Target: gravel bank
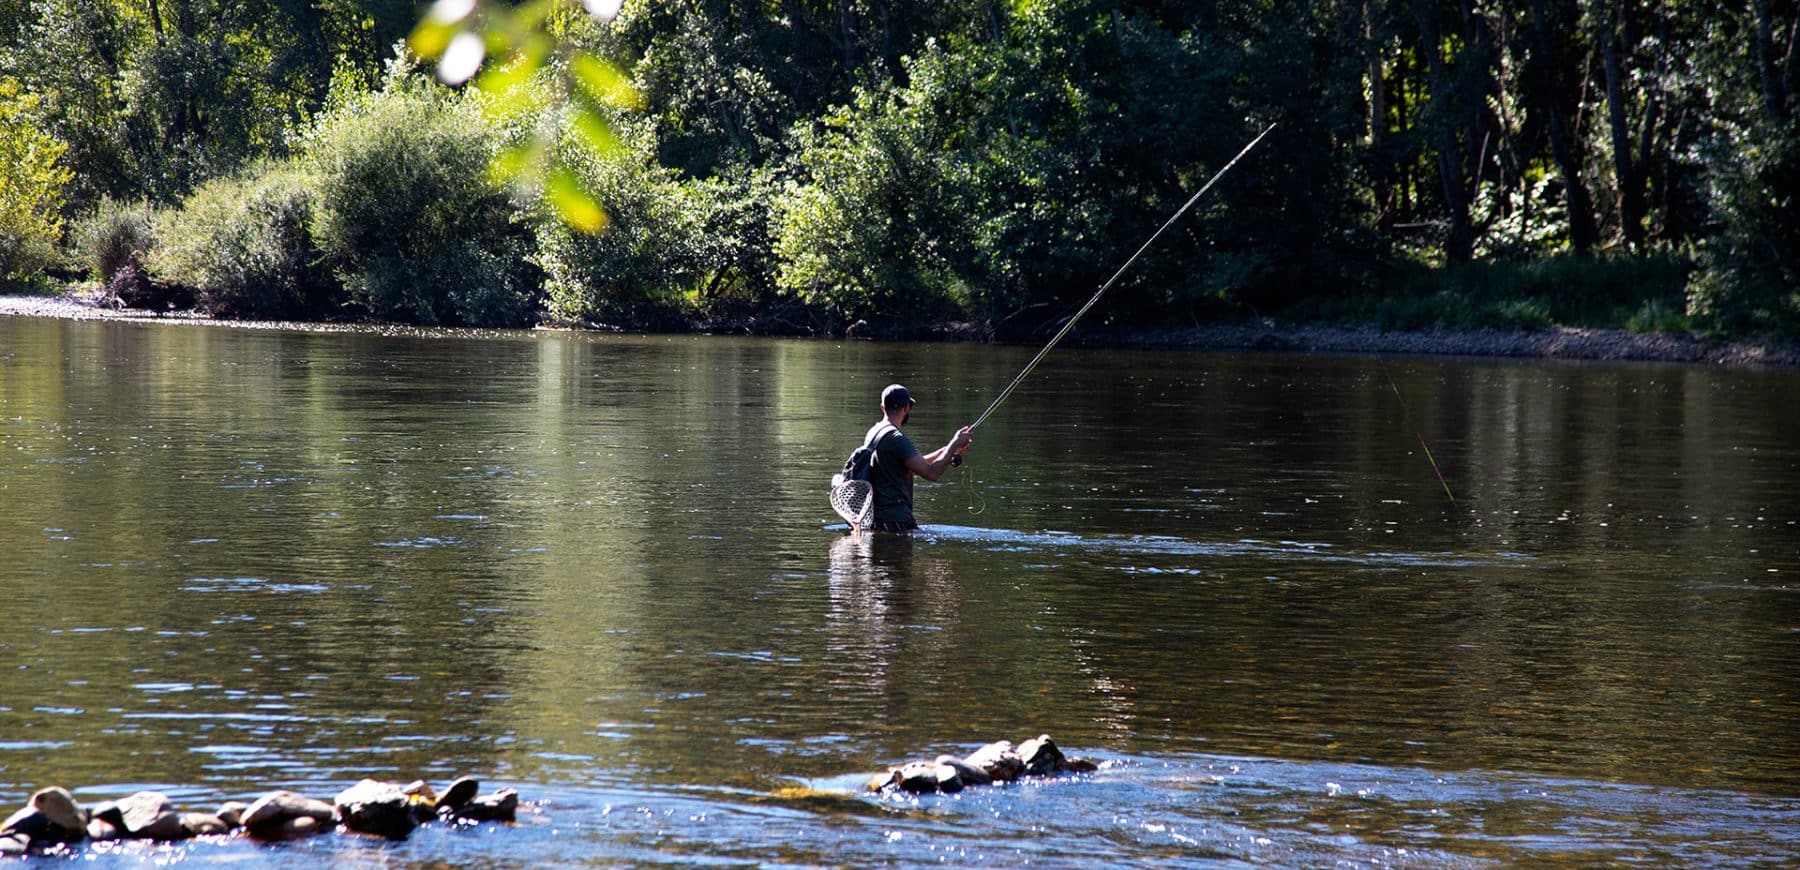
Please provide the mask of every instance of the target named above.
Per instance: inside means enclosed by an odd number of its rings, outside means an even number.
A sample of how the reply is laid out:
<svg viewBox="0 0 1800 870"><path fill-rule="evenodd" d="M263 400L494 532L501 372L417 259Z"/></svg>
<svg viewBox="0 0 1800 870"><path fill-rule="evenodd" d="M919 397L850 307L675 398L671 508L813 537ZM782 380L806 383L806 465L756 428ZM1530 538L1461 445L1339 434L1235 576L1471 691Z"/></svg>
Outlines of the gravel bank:
<svg viewBox="0 0 1800 870"><path fill-rule="evenodd" d="M1651 361L1722 365L1800 366L1800 344L1777 341L1716 341L1693 335L1642 334L1616 329L1549 328L1533 330L1502 330L1498 329L1389 331L1373 328L1263 322L1209 325L1172 330L1093 335L1084 338L1084 343L1184 348L1199 350L1239 350L1296 352L1445 355L1609 361Z"/></svg>
<svg viewBox="0 0 1800 870"><path fill-rule="evenodd" d="M1536 330L1448 330L1388 331L1375 328L1282 323L1267 320L1162 330L1108 331L1075 331L1070 342L1091 346L1163 347L1198 350L1441 355L1617 361L1652 361L1720 365L1800 366L1800 344L1770 340L1721 342L1690 335L1640 334L1614 329L1551 328ZM0 316L202 324L246 328L315 330L368 329L337 324L218 320L183 311L164 315L117 309L101 304L97 291L75 291L59 296L0 295ZM413 331L408 327L389 327L383 331Z"/></svg>

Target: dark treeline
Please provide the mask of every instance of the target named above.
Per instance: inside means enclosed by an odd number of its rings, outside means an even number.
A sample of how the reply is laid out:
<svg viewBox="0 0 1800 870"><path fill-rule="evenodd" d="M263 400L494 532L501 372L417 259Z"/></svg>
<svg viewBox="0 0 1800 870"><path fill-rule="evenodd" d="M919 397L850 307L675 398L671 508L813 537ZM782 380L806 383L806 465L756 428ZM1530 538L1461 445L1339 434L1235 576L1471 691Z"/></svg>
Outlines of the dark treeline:
<svg viewBox="0 0 1800 870"><path fill-rule="evenodd" d="M0 149L7 153L0 267L11 284L78 267L135 299L188 293L218 314L380 318L449 323L523 323L535 316L655 328L707 322L774 330L834 330L862 318L881 329L956 319L1024 330L1068 312L1237 150L1273 121L1277 131L1139 264L1106 310L1118 325L1162 324L1245 313L1372 319L1396 325L1567 322L1732 332L1800 329L1800 1L1448 0L1137 2L1118 0L632 0L614 22L595 22L571 2L552 16L550 32L630 71L644 108L615 114L616 149L586 154L565 135L572 162L612 217L604 235L579 234L494 178L488 163L557 118L564 99L547 85L533 111L499 111L480 92L442 87L393 50L423 9L395 0L0 0Z"/></svg>

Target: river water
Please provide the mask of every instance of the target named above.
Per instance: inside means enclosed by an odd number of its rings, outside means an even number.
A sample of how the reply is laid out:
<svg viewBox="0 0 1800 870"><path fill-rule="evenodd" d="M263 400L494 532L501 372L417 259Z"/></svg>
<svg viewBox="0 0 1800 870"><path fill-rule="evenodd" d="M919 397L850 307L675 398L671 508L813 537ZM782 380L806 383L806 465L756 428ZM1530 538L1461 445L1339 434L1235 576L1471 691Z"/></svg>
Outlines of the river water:
<svg viewBox="0 0 1800 870"><path fill-rule="evenodd" d="M0 814L54 783L90 802L155 787L195 810L285 786L326 797L362 777L444 780L467 771L528 800L518 827L422 831L400 845L333 836L273 849L236 841L84 851L89 860L396 867L690 864L1161 866L1217 864L1451 866L1608 862L1732 866L1800 860L1800 372L1444 359L1059 350L977 432L967 466L917 491L924 534L855 540L832 530L824 483L874 418L880 387L903 380L921 400L907 429L928 450L984 409L1033 349L548 333L317 332L0 318ZM1103 766L1097 773L921 798L870 797L858 788L884 766L1043 733Z"/></svg>

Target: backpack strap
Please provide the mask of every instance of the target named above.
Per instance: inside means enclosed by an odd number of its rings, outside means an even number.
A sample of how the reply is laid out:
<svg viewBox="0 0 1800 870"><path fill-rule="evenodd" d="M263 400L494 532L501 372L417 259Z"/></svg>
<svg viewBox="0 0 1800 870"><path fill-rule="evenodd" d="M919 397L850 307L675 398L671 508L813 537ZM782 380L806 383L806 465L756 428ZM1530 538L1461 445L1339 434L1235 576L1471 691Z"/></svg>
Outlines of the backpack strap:
<svg viewBox="0 0 1800 870"><path fill-rule="evenodd" d="M888 421L884 420L876 429L865 444L869 449L874 450L876 446L889 432L898 431L898 428Z"/></svg>

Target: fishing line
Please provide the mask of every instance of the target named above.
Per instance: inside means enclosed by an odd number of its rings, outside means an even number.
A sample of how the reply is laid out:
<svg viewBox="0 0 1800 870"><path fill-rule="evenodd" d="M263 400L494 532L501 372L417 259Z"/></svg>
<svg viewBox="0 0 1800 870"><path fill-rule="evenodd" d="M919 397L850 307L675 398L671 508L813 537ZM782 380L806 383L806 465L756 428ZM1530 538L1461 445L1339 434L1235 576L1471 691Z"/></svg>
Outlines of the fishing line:
<svg viewBox="0 0 1800 870"><path fill-rule="evenodd" d="M962 487L968 491L968 503L967 510L972 515L977 515L985 512L986 504L985 496L981 495L978 480L972 467L968 467L963 476L966 485Z"/></svg>
<svg viewBox="0 0 1800 870"><path fill-rule="evenodd" d="M972 430L981 425L994 411L1035 368L1050 351L1120 278L1141 255L1177 220L1183 215L1275 127L1272 122L1264 131L1252 140L1161 226L1063 326L975 421L968 427Z"/></svg>
<svg viewBox="0 0 1800 870"><path fill-rule="evenodd" d="M1446 494L1450 502L1454 503L1455 499L1440 468L1432 454L1422 435L1414 425L1415 435L1424 453ZM1378 363L1401 405L1403 424L1410 422L1411 418L1407 403L1386 365L1385 360L1377 357Z"/></svg>

